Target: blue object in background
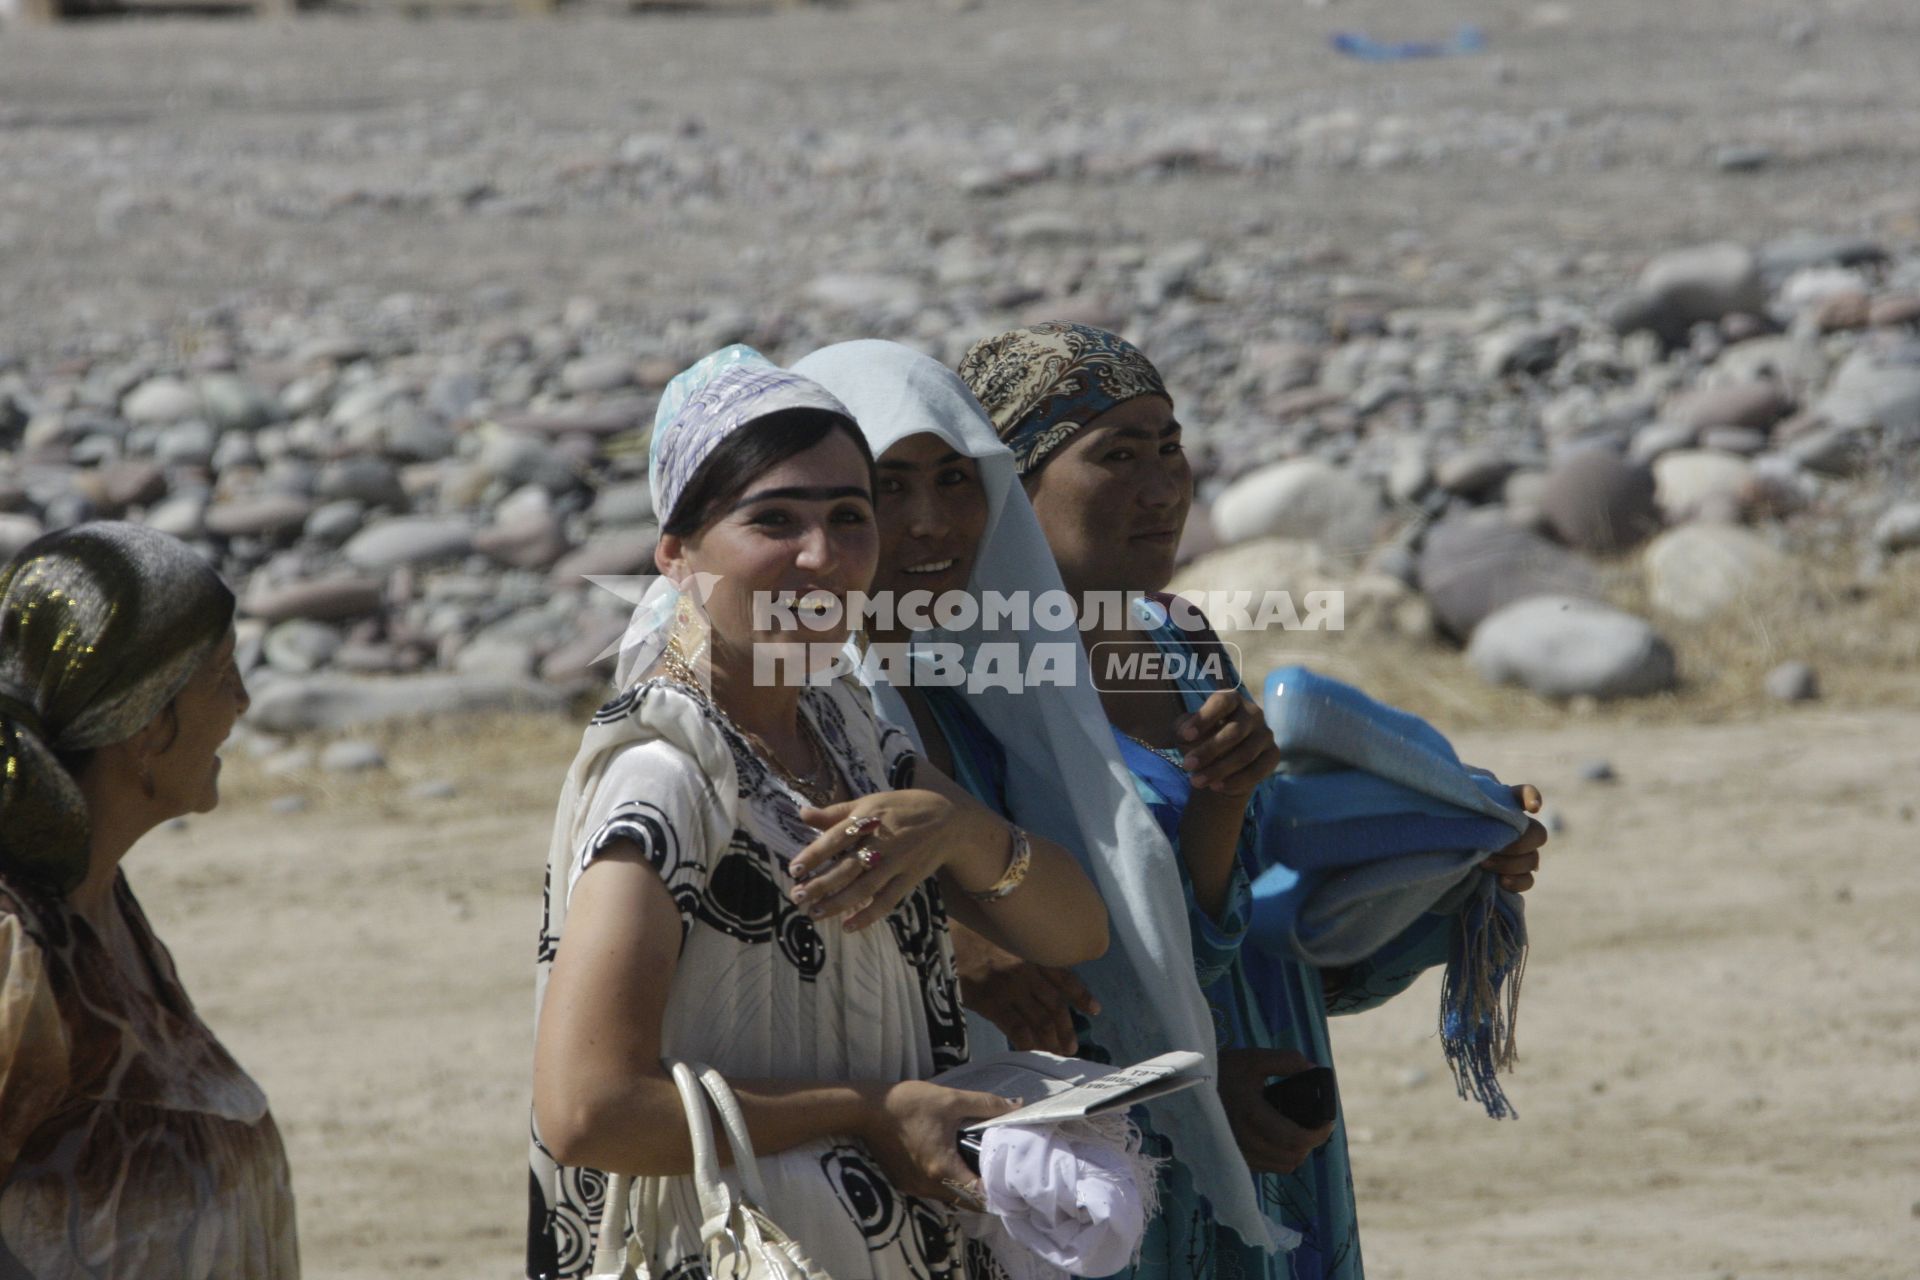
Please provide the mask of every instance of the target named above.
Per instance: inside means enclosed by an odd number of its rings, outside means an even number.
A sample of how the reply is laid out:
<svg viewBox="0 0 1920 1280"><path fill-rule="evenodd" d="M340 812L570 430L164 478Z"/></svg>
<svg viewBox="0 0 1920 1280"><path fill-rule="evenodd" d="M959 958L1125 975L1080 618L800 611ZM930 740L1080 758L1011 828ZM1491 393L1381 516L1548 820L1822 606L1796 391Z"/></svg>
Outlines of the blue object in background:
<svg viewBox="0 0 1920 1280"><path fill-rule="evenodd" d="M1484 35L1477 26L1467 25L1459 28L1449 42L1421 41L1398 42L1380 41L1358 33L1340 32L1330 37L1330 44L1335 51L1358 60L1374 62L1389 62L1483 52L1487 46Z"/></svg>

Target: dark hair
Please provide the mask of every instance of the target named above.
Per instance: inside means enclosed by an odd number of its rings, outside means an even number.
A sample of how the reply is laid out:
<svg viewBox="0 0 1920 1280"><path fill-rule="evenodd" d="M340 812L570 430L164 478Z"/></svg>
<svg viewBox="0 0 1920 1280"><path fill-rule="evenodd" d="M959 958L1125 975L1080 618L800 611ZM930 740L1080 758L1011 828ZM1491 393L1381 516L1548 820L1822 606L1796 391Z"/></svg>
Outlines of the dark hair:
<svg viewBox="0 0 1920 1280"><path fill-rule="evenodd" d="M724 441L705 459L684 488L671 517L661 526L663 533L681 537L693 535L713 521L728 506L735 502L757 478L773 467L820 444L832 430L841 430L854 442L866 464L869 494L876 488L875 461L865 436L848 418L824 409L796 408L773 413L749 423Z"/></svg>

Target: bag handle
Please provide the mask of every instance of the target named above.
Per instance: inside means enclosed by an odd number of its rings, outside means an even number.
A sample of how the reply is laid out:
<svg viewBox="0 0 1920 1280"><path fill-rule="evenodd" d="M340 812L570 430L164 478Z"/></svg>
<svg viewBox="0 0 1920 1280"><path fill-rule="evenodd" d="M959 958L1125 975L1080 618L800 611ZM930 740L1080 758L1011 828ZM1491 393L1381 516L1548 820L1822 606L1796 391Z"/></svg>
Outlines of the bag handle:
<svg viewBox="0 0 1920 1280"><path fill-rule="evenodd" d="M628 1202L633 1179L629 1174L610 1174L602 1209L602 1216L590 1280L624 1280L637 1274L629 1268L625 1241L628 1219Z"/></svg>
<svg viewBox="0 0 1920 1280"><path fill-rule="evenodd" d="M744 1115L736 1096L722 1074L710 1065L697 1064L699 1078L720 1117L732 1152L735 1171L740 1181L747 1203L764 1211L769 1202Z"/></svg>

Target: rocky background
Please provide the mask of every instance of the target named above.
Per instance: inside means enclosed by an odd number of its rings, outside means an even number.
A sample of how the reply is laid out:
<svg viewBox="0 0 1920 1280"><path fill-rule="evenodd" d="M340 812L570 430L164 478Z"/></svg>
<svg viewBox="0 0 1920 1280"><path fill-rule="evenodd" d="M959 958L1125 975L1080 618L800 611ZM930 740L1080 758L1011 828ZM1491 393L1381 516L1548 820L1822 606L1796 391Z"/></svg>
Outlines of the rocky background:
<svg viewBox="0 0 1920 1280"><path fill-rule="evenodd" d="M1565 703L1713 690L1720 699L1818 697L1828 663L1912 674L1920 514L1912 488L1920 410L1920 90L1896 54L1920 28L1899 5L1698 3L1684 12L1627 0L1607 6L1495 5L1408 17L1381 3L871 7L620 20L129 24L11 32L0 48L0 281L0 554L51 528L102 515L140 519L200 545L239 588L258 729L286 733L457 707L555 706L603 678L586 666L617 634L626 608L582 577L652 571L645 451L657 389L688 360L737 339L784 360L853 335L895 337L952 362L973 338L1035 318L1076 318L1119 329L1142 344L1174 387L1202 476L1183 585L1347 590L1349 634L1246 640L1277 660L1298 643L1365 665L1373 651ZM1451 16L1480 23L1485 52L1381 65L1339 57L1326 40L1338 28L1445 34Z"/></svg>

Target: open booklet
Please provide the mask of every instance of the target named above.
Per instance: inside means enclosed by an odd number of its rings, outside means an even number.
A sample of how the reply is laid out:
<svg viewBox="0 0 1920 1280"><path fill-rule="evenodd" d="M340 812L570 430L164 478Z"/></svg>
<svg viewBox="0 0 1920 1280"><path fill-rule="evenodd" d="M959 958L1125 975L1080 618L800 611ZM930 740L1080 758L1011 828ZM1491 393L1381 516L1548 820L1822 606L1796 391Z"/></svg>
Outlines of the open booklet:
<svg viewBox="0 0 1920 1280"><path fill-rule="evenodd" d="M1172 1051L1127 1067L1114 1067L1037 1051L1006 1052L976 1060L936 1075L932 1082L955 1088L996 1094L1026 1104L1019 1109L971 1127L979 1131L1000 1126L1055 1124L1114 1111L1202 1084L1210 1079L1204 1056L1190 1051Z"/></svg>

